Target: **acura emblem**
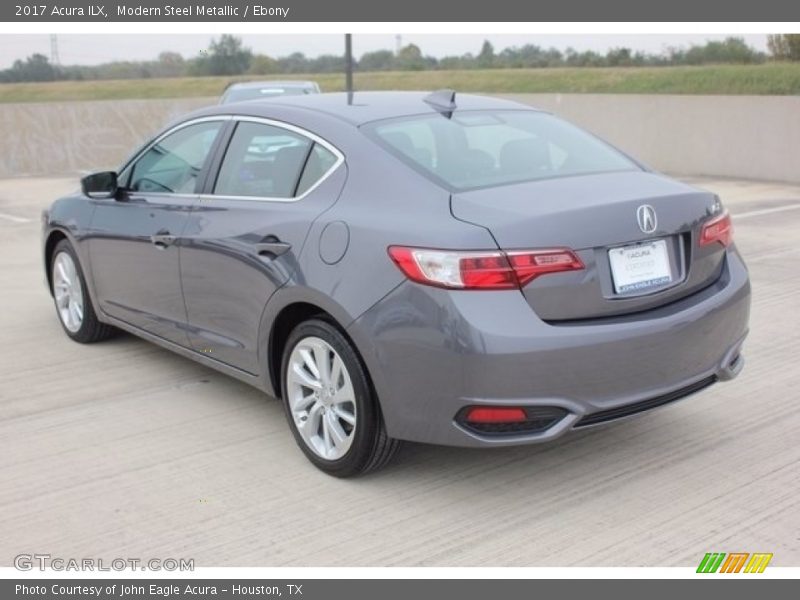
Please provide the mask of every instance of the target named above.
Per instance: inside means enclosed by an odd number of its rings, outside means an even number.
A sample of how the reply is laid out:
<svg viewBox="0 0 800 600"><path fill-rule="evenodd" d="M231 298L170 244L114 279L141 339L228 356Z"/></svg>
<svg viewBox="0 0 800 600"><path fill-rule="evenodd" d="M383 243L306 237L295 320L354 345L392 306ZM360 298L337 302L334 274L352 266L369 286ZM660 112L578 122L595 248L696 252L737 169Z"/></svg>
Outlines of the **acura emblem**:
<svg viewBox="0 0 800 600"><path fill-rule="evenodd" d="M637 218L638 224L642 232L648 234L653 233L657 227L657 219L655 211L653 207L649 205L641 205L637 210Z"/></svg>

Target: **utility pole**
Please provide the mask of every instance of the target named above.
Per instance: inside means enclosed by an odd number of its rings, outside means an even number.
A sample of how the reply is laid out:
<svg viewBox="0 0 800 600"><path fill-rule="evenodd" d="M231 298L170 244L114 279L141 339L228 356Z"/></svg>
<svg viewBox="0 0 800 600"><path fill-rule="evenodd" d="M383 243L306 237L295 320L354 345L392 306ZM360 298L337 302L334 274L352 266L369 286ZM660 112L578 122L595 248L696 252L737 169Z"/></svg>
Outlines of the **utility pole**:
<svg viewBox="0 0 800 600"><path fill-rule="evenodd" d="M345 34L345 64L346 86L346 90L348 94L352 95L353 91L353 68L352 45L352 34Z"/></svg>
<svg viewBox="0 0 800 600"><path fill-rule="evenodd" d="M398 34L395 37L395 55L398 56L402 48L402 35Z"/></svg>
<svg viewBox="0 0 800 600"><path fill-rule="evenodd" d="M56 34L50 34L50 64L54 66L60 66L60 60L58 46L58 39Z"/></svg>

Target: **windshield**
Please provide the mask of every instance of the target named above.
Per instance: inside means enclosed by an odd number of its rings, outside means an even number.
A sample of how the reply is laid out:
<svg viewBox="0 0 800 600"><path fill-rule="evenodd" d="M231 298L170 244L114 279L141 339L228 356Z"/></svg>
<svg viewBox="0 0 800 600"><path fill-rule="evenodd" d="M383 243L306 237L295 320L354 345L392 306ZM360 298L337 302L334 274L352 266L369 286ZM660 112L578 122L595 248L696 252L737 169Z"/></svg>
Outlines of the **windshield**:
<svg viewBox="0 0 800 600"><path fill-rule="evenodd" d="M442 115L419 116L371 123L364 126L363 130L385 148L414 168L434 180L457 191L556 177L625 170L640 170L637 165L618 151L586 132L546 113L519 111L472 111L453 114L452 119Z"/></svg>

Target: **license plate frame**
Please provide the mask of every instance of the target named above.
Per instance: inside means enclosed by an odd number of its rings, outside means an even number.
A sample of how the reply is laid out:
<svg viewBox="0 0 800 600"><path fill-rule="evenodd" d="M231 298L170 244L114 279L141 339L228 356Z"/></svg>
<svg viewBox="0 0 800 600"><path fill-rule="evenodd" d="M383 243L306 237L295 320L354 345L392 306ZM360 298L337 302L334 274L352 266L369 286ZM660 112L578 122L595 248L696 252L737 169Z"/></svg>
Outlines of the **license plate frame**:
<svg viewBox="0 0 800 600"><path fill-rule="evenodd" d="M647 292L670 285L675 279L669 253L669 247L666 239L662 238L608 249L608 256L614 292L618 295L629 295Z"/></svg>

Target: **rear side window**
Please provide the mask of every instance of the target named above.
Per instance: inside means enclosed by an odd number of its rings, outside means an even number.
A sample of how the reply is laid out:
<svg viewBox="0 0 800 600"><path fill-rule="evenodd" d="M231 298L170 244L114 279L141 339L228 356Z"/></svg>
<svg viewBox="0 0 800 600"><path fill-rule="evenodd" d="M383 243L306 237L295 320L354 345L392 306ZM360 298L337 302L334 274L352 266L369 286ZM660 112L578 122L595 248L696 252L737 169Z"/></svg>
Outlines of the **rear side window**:
<svg viewBox="0 0 800 600"><path fill-rule="evenodd" d="M221 121L211 121L198 123L181 128L156 142L132 166L129 188L136 191L166 193L195 193L197 180L222 125Z"/></svg>
<svg viewBox="0 0 800 600"><path fill-rule="evenodd" d="M364 126L364 131L386 149L417 170L446 187L459 191L555 177L625 170L639 170L638 166L622 154L600 140L576 127L547 114L530 111L468 111L448 118L442 114L376 122Z"/></svg>
<svg viewBox="0 0 800 600"><path fill-rule="evenodd" d="M219 172L213 194L233 196L286 198L293 197L303 169L313 144L308 138L284 129L265 124L243 121L238 124L229 144Z"/></svg>
<svg viewBox="0 0 800 600"><path fill-rule="evenodd" d="M238 124L229 144L222 162L213 193L217 195L290 199L300 196L312 188L333 168L338 164L338 157L327 148L303 135L283 128L263 123L243 121Z"/></svg>

